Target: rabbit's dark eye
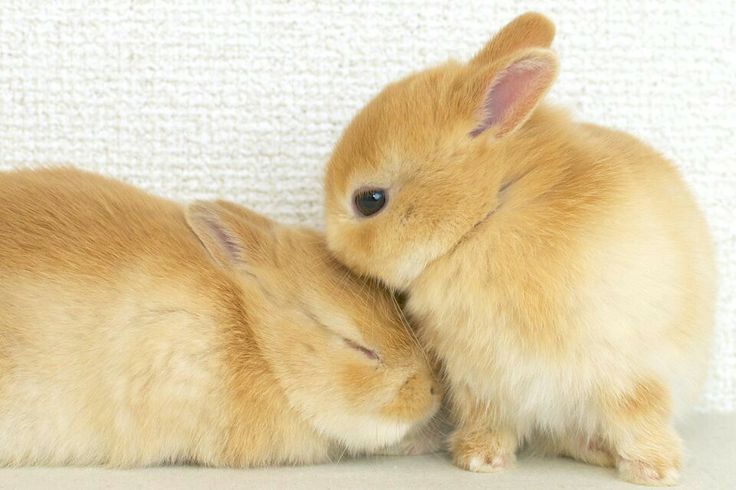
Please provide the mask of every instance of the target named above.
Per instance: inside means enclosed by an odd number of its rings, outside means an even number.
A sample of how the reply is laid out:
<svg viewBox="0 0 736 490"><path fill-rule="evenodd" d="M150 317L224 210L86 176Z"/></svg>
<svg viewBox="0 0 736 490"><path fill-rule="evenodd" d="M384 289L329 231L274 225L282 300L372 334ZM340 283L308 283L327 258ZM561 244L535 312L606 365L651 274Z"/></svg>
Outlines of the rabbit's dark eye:
<svg viewBox="0 0 736 490"><path fill-rule="evenodd" d="M367 190L361 190L355 193L354 198L354 204L356 209L361 215L367 217L377 213L386 205L386 194L384 190L380 189L369 189Z"/></svg>

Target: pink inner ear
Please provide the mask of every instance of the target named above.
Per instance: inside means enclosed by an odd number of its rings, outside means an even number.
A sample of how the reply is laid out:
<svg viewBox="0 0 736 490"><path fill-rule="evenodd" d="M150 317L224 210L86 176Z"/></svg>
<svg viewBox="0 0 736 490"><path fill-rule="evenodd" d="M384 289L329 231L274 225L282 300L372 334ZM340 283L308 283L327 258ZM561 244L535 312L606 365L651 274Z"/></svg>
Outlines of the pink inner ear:
<svg viewBox="0 0 736 490"><path fill-rule="evenodd" d="M230 262L233 263L238 259L240 249L235 240L228 232L220 222L213 218L209 217L205 219L207 225L210 230L211 234L216 240Z"/></svg>
<svg viewBox="0 0 736 490"><path fill-rule="evenodd" d="M495 77L486 93L484 102L481 109L482 119L481 124L470 133L470 137L475 137L491 127L499 128L499 135L503 134L516 127L534 107L539 97L544 91L552 73L551 67L543 62L527 58L518 61L508 67Z"/></svg>

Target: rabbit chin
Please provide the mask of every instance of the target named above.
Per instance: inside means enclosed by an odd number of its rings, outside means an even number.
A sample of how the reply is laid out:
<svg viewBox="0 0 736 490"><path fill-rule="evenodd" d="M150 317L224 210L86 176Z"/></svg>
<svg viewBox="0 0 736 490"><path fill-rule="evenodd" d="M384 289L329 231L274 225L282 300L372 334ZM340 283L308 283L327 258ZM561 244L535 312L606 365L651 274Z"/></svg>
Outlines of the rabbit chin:
<svg viewBox="0 0 736 490"><path fill-rule="evenodd" d="M326 415L315 417L312 421L313 426L321 433L329 438L337 440L350 451L356 453L379 450L399 442L415 424L408 422L388 420L377 416L359 415L345 416Z"/></svg>

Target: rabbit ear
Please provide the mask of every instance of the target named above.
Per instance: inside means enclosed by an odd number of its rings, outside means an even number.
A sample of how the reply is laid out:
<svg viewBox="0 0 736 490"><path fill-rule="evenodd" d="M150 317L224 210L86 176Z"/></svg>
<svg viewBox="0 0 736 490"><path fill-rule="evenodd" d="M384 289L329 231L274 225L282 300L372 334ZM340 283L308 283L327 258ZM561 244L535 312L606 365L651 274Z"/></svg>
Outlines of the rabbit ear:
<svg viewBox="0 0 736 490"><path fill-rule="evenodd" d="M476 55L469 64L478 65L489 64L515 52L523 49L536 47L541 48L548 48L552 43L555 33L555 26L550 20L541 14L533 12L529 12L517 17L509 23L490 40Z"/></svg>
<svg viewBox="0 0 736 490"><path fill-rule="evenodd" d="M227 268L233 268L239 265L261 263L270 257L273 249L274 239L272 232L272 222L263 216L233 204L221 201L211 202L198 201L191 204L186 211L186 221L190 227L200 240L212 258L220 265Z"/></svg>
<svg viewBox="0 0 736 490"><path fill-rule="evenodd" d="M519 52L487 68L479 69L471 79L470 89L477 126L470 132L470 136L475 137L487 131L498 139L512 132L526 121L553 83L557 73L557 59L552 51L545 49L531 49Z"/></svg>
<svg viewBox="0 0 736 490"><path fill-rule="evenodd" d="M257 225L261 227L265 230L271 230L274 226L274 222L268 218L254 211L234 203L222 200L217 200L213 202L218 206L225 209L231 213L254 225Z"/></svg>

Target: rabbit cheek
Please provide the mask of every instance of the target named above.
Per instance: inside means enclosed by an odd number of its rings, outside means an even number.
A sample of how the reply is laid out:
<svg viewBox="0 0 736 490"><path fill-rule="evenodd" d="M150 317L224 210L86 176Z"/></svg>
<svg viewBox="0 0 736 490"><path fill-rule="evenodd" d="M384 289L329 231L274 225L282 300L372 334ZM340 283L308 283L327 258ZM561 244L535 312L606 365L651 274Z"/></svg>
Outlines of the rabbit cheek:
<svg viewBox="0 0 736 490"><path fill-rule="evenodd" d="M364 365L358 362L350 362L343 367L338 377L341 391L345 394L346 403L350 410L366 414L378 411L380 406L384 404L389 397L381 367L377 364L373 366Z"/></svg>
<svg viewBox="0 0 736 490"><path fill-rule="evenodd" d="M413 374L403 383L394 397L391 402L384 406L381 413L386 416L395 419L412 422L418 422L426 419L432 416L436 412L439 407L439 390L434 380L429 377L423 377L418 374Z"/></svg>

